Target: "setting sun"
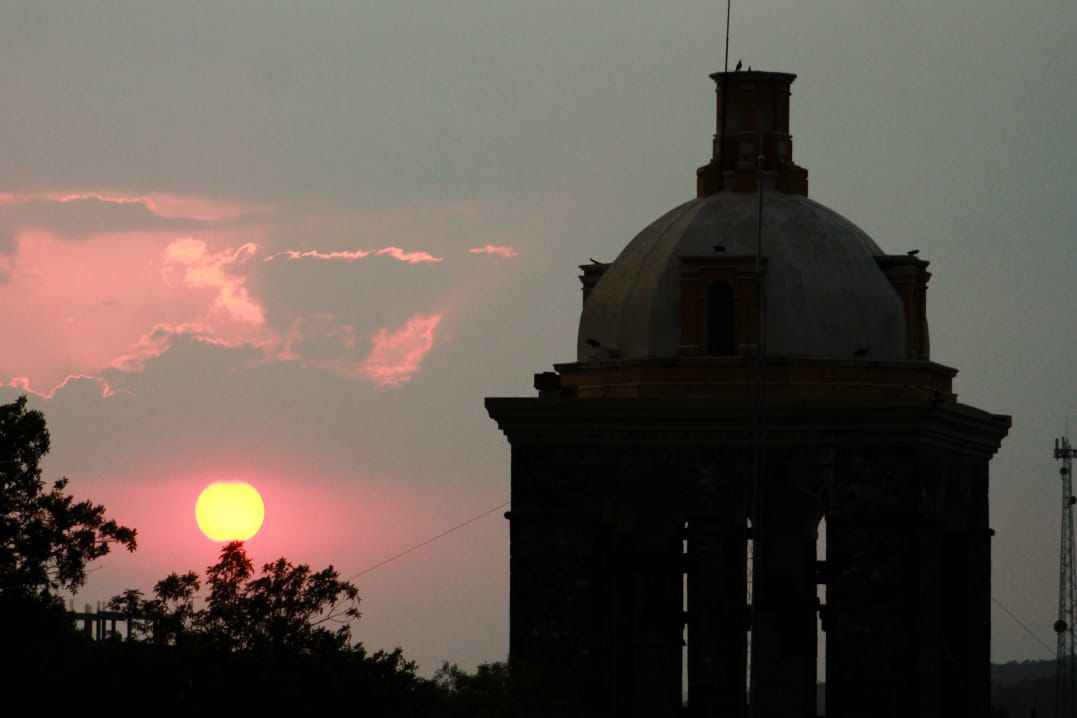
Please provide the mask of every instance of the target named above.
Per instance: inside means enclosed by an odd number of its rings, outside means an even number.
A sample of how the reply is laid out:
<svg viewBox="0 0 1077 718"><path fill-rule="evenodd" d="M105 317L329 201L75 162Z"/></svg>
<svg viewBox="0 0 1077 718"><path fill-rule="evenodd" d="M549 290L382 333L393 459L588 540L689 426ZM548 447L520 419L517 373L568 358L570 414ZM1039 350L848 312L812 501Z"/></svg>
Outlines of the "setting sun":
<svg viewBox="0 0 1077 718"><path fill-rule="evenodd" d="M197 523L202 532L213 541L246 541L255 535L262 526L265 513L264 503L258 491L247 482L213 482L201 492L196 502L195 513Z"/></svg>

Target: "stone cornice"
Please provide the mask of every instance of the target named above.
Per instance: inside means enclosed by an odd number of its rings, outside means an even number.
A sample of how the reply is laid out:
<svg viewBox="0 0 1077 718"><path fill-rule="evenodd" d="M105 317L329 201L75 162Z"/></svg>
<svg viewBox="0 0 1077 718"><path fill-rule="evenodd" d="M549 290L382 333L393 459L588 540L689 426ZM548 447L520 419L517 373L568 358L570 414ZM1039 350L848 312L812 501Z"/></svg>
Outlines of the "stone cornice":
<svg viewBox="0 0 1077 718"><path fill-rule="evenodd" d="M743 447L753 440L751 403L696 398L619 400L612 399L530 398L486 398L485 406L513 446L544 445L621 445ZM905 447L928 446L951 449L964 454L991 458L1012 426L1010 416L992 414L955 402L906 400L868 402L799 401L786 403L766 402L762 412L761 444L769 447L823 445L840 446L844 445Z"/></svg>

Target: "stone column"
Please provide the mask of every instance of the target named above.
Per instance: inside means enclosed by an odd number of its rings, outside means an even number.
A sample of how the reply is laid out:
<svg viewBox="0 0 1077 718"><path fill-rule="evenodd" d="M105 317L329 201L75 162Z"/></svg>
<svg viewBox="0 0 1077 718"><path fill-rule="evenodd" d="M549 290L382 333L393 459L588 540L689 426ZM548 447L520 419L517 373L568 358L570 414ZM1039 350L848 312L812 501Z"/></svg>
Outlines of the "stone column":
<svg viewBox="0 0 1077 718"><path fill-rule="evenodd" d="M827 522L828 583L827 686L827 716L834 718L904 718L913 714L922 718L942 718L939 696L945 682L939 671L940 632L947 630L941 609L940 580L945 580L947 547L939 522L926 505L934 502L926 459L915 447L847 450L839 460L832 505Z"/></svg>
<svg viewBox="0 0 1077 718"><path fill-rule="evenodd" d="M651 483L656 477L647 477L628 495L621 495L614 503L616 532L614 550L614 590L612 594L615 681L619 683L614 692L614 715L647 718L673 718L680 715L682 702L682 659L683 575L682 528L685 520L668 493L660 494Z"/></svg>
<svg viewBox="0 0 1077 718"><path fill-rule="evenodd" d="M746 579L746 525L743 517L698 514L689 516L687 531L688 548L687 565L688 602L687 619L689 708L692 718L744 718L746 703L746 648L747 628Z"/></svg>
<svg viewBox="0 0 1077 718"><path fill-rule="evenodd" d="M987 525L987 462L968 459L953 465L947 477L945 512L946 528L943 539L942 602L942 664L944 715L961 718L986 715L990 706L989 664L990 640L990 531Z"/></svg>
<svg viewBox="0 0 1077 718"><path fill-rule="evenodd" d="M820 507L797 486L790 471L775 467L764 475L763 513L759 520L753 519L753 546L752 683L753 715L805 718L816 716L816 657L817 639L815 563L816 559L816 529Z"/></svg>
<svg viewBox="0 0 1077 718"><path fill-rule="evenodd" d="M510 514L510 662L514 681L524 700L551 715L588 716L605 715L603 702L608 698L595 688L601 685L603 670L602 647L607 646L608 625L601 620L608 608L603 604L606 558L600 512L589 494L603 470L578 464L571 453L535 455L525 450L513 449L513 506Z"/></svg>

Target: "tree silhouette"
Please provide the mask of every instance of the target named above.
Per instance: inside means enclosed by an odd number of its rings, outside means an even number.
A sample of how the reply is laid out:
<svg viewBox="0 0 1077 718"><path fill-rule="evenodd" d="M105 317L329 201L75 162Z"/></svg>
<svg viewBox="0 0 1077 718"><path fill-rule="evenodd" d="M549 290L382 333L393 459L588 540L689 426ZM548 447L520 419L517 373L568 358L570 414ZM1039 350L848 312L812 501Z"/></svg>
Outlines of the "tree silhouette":
<svg viewBox="0 0 1077 718"><path fill-rule="evenodd" d="M0 406L0 678L6 705L47 705L55 712L88 710L87 695L119 698L121 712L181 714L264 713L329 714L354 703L369 717L492 718L519 714L507 708L507 674L504 664L483 665L474 676L447 664L435 682L417 676L417 666L398 649L368 653L361 643L352 641L350 623L359 617L359 591L331 566L319 571L279 558L256 571L241 542L223 545L217 563L207 568L205 581L196 572L172 573L154 585L150 599L134 588L112 598L110 608L127 616L130 640L93 640L75 631L57 591L76 591L85 584L87 565L118 545L134 551L136 532L106 517L105 507L68 496L66 478L46 486L39 463L51 447L43 414L26 408L26 396L12 403ZM197 596L204 586L208 590L202 605Z"/></svg>
<svg viewBox="0 0 1077 718"><path fill-rule="evenodd" d="M194 605L195 594L200 588L199 578L193 571L182 575L174 573L157 583L154 588L155 599L145 600L140 590L129 589L111 599L108 605L111 610L123 613L127 620L130 637L147 639L159 645L178 645L183 643L197 614Z"/></svg>
<svg viewBox="0 0 1077 718"><path fill-rule="evenodd" d="M405 658L401 649L368 653L361 643L351 641L350 623L360 616L358 588L341 578L332 566L317 572L282 558L263 565L257 574L241 542L224 545L215 564L207 568L204 583L197 573L171 574L156 584L150 599L134 588L112 598L108 607L133 618L132 640L102 646L110 653L109 665L127 680L124 690L131 696L133 683L144 697L167 699L174 708L193 713L270 712L328 713L352 701L360 701L366 716L442 716L448 696L435 683L416 676L417 664ZM200 608L197 593L204 587L208 589Z"/></svg>
<svg viewBox="0 0 1077 718"><path fill-rule="evenodd" d="M351 644L350 621L360 616L358 590L352 583L342 580L332 566L314 573L308 565L294 565L283 557L264 565L259 576L255 576L252 563L241 542L232 542L222 547L218 562L207 569L208 594L205 608L195 609L194 598L202 583L193 571L182 575L173 573L154 586L154 599L145 599L139 590L129 590L110 599L109 608L142 620L134 634L158 644L174 645L193 640L215 649L271 655L323 654L350 650Z"/></svg>
<svg viewBox="0 0 1077 718"><path fill-rule="evenodd" d="M105 508L89 501L76 502L66 491L68 480L62 477L47 488L41 474L40 462L50 449L50 438L43 413L26 408L27 398L23 396L13 403L0 405L0 612L7 637L39 629L38 620L55 621L63 617L62 602L55 592L62 590L75 592L85 584L87 564L108 554L114 543L132 551L136 548L136 531L105 517Z"/></svg>
<svg viewBox="0 0 1077 718"><path fill-rule="evenodd" d="M523 706L514 693L507 662L481 663L473 674L468 673L454 663L444 662L433 677L434 682L447 698L443 715L453 718L498 718L523 714Z"/></svg>

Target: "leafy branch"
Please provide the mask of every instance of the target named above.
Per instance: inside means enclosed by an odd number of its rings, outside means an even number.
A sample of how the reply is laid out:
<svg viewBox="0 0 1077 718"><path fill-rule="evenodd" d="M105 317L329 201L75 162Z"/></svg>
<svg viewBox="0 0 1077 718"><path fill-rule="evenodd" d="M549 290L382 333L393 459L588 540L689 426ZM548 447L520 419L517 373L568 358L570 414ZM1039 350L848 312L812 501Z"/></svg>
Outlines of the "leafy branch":
<svg viewBox="0 0 1077 718"><path fill-rule="evenodd" d="M201 583L196 573L171 574L154 586L154 598L146 600L138 590L129 590L110 599L109 608L140 619L144 627L136 634L155 643L173 645L189 641L199 641L224 650L293 654L332 652L351 649L350 621L360 618L358 588L349 582L341 580L333 566L314 573L308 565L294 565L283 557L264 565L257 577L241 541L223 546L218 562L207 569L208 594L205 608L195 609L194 600ZM324 626L330 623L339 625L334 631Z"/></svg>

